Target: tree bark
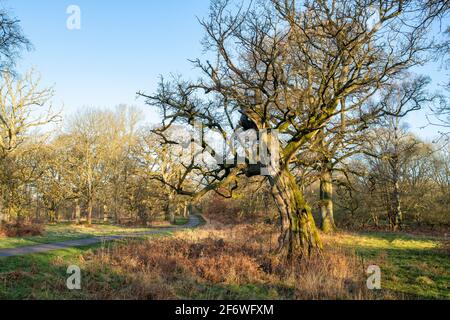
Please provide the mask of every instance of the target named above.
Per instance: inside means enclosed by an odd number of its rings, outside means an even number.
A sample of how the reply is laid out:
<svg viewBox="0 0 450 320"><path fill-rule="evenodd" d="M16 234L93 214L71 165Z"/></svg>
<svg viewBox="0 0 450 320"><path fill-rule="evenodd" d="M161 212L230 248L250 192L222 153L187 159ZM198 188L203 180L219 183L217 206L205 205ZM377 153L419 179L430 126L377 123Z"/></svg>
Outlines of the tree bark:
<svg viewBox="0 0 450 320"><path fill-rule="evenodd" d="M114 191L114 207L113 209L114 221L116 224L120 224L121 221L120 220L118 209L119 205L119 193L117 185L119 184L115 184Z"/></svg>
<svg viewBox="0 0 450 320"><path fill-rule="evenodd" d="M175 215L174 211L176 210L173 206L174 199L174 195L173 194L169 194L168 198L167 196L167 201L165 207L165 221L167 221L174 225L175 222Z"/></svg>
<svg viewBox="0 0 450 320"><path fill-rule="evenodd" d="M80 224L81 214L81 210L79 202L79 200L76 200L75 207L75 219L76 223Z"/></svg>
<svg viewBox="0 0 450 320"><path fill-rule="evenodd" d="M278 252L283 256L289 260L298 255L301 257L305 255L310 256L313 252L322 250L322 245L316 225L313 217L311 208L308 206L300 189L291 173L285 169L277 175L269 178L272 189L272 194L277 205L280 215L280 231Z"/></svg>
<svg viewBox="0 0 450 320"><path fill-rule="evenodd" d="M3 210L4 209L3 204L3 194L1 188L0 191L0 225L5 219L5 218Z"/></svg>
<svg viewBox="0 0 450 320"><path fill-rule="evenodd" d="M40 208L38 203L36 206L35 214L35 218L36 222L40 222ZM1 208L0 209L0 225L2 220L1 218L2 214L1 213ZM0 206L1 207L1 205Z"/></svg>
<svg viewBox="0 0 450 320"><path fill-rule="evenodd" d="M170 221L170 206L169 201L167 201L164 206L164 220L166 221Z"/></svg>
<svg viewBox="0 0 450 320"><path fill-rule="evenodd" d="M92 220L93 204L91 198L88 202L87 215L87 224L90 225L92 224Z"/></svg>
<svg viewBox="0 0 450 320"><path fill-rule="evenodd" d="M402 225L403 215L401 207L401 202L400 187L397 175L394 175L394 180L393 201L393 213L391 219L391 225L393 230L396 231L401 228Z"/></svg>
<svg viewBox="0 0 450 320"><path fill-rule="evenodd" d="M103 208L103 220L106 224L109 220L109 209L107 205L104 205Z"/></svg>
<svg viewBox="0 0 450 320"><path fill-rule="evenodd" d="M330 233L334 232L336 228L334 219L333 200L333 194L332 171L328 167L322 175L320 181L320 203L321 225L321 230L326 233Z"/></svg>
<svg viewBox="0 0 450 320"><path fill-rule="evenodd" d="M390 163L392 170L393 183L393 187L391 207L392 208L391 212L390 223L392 230L396 231L401 228L403 217L401 206L400 179L400 159L401 155L400 140L401 139L399 135L400 133L398 123L399 119L396 119L394 130L394 151L391 156Z"/></svg>
<svg viewBox="0 0 450 320"><path fill-rule="evenodd" d="M55 211L54 209L50 209L49 211L48 209L48 219L50 223L54 223L56 222L55 215Z"/></svg>
<svg viewBox="0 0 450 320"><path fill-rule="evenodd" d="M189 204L187 203L185 203L183 211L183 217L185 218L189 217L188 216L189 209L188 208Z"/></svg>

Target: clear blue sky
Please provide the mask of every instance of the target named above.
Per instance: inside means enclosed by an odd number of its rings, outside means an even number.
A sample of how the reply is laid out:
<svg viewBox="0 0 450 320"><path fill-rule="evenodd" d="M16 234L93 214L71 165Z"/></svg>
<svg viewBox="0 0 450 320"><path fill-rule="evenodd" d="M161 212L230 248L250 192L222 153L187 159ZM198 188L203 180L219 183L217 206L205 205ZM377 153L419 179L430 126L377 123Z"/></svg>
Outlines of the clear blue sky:
<svg viewBox="0 0 450 320"><path fill-rule="evenodd" d="M34 45L34 51L24 54L18 66L20 71L34 67L41 74L43 82L47 85L53 85L56 91L55 105L64 104L64 114L69 115L80 108L90 106L95 107L110 108L122 103L134 104L146 109L141 99L136 100L136 92L140 90L152 91L160 74L178 73L191 74L193 70L187 59L198 57L201 53L200 43L203 33L195 16L204 16L208 13L209 0L186 1L182 0L159 1L155 0L110 1L106 0L41 0L37 1L23 0L2 0L0 3L20 19L23 30ZM68 16L65 11L70 4L77 4L81 10L81 30L69 30L65 27Z"/></svg>
<svg viewBox="0 0 450 320"><path fill-rule="evenodd" d="M34 67L42 76L43 84L53 85L56 91L55 105L64 105L64 115L68 116L83 107L93 107L110 108L122 103L138 106L145 110L149 121L157 122L157 116L151 112L141 99L136 100L136 92L140 90L152 92L160 74L179 73L193 77L194 71L187 59L200 56L203 31L196 18L205 16L208 12L209 0L130 0L126 1L106 0L0 0L0 4L20 19L24 31L35 47L33 51L25 54L18 66L20 72ZM407 120L413 130L422 136L430 138L435 134L436 128L418 129L426 124L425 115L423 111L410 116ZM81 30L69 30L65 27L68 16L65 9L72 4L80 6L81 12ZM430 65L420 70L434 78L435 84L444 80L445 71L439 71L437 65Z"/></svg>

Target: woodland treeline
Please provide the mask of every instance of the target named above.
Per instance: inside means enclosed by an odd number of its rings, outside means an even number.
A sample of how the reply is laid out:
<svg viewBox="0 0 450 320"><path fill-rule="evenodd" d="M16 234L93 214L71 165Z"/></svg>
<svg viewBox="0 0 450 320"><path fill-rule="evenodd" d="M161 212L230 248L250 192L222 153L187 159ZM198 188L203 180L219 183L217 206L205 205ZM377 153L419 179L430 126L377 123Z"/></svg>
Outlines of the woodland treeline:
<svg viewBox="0 0 450 320"><path fill-rule="evenodd" d="M70 220L147 223L159 217L171 220L175 214L184 215L196 207L249 217L265 215L280 227L279 251L287 256L320 250L321 242L316 223L326 232L345 227L365 228L373 226L400 230L406 226L449 224L450 160L447 134L449 125L448 85L438 92L430 87L430 78L413 72L415 67L437 59L445 66L448 58L448 31L445 18L449 8L449 1L374 1L368 0L312 1L300 2L279 0L248 2L212 0L210 15L200 22L205 30L204 48L211 60L194 59L193 64L203 75L198 81L185 80L180 76L162 79L155 93L138 93L150 107L160 111L162 125L149 127L136 107L120 106L113 110L85 109L62 121L51 105L52 88L42 88L34 74L18 75L12 71L18 52L30 47L17 22L4 13L0 16L3 29L0 99L0 220L7 222L19 220L34 223ZM194 156L188 155L174 137L183 128L200 123L203 137L214 131L226 142L234 132L271 130L280 132L277 142L281 147L277 158L279 162L270 176L261 176L262 162L257 160L254 166L246 154L244 164L231 161L200 163L196 157L208 154L214 161L218 153L206 140L200 143ZM409 131L403 118L421 111L433 115L432 125L437 127L436 141L426 141ZM445 25L434 38L431 31L435 22ZM269 146L275 143L270 136L261 136L259 142ZM231 146L230 160L236 159L241 149Z"/></svg>
<svg viewBox="0 0 450 320"><path fill-rule="evenodd" d="M3 220L9 221L17 219L40 222L47 221L52 222L72 220L78 222L82 220L91 225L93 218L120 223L146 223L162 214L169 219L176 214L185 215L189 205L188 199L176 198L171 190L152 177L161 174L168 182L177 178L176 160L149 130L139 127L141 114L138 110L124 106L118 106L115 111L93 110L84 110L68 122L67 129L49 137L45 135L20 135L20 139L7 141L12 148L2 160L2 207ZM14 114L24 114L24 110L17 110ZM22 122L18 119L17 126ZM12 146L14 140L17 144Z"/></svg>

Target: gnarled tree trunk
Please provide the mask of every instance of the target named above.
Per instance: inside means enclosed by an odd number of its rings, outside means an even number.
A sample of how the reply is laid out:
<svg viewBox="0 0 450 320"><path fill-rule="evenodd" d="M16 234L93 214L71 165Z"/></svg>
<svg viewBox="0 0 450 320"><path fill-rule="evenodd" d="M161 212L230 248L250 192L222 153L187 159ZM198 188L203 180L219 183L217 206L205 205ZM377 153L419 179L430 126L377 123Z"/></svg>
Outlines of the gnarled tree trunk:
<svg viewBox="0 0 450 320"><path fill-rule="evenodd" d="M320 203L321 225L321 230L326 233L332 233L336 228L334 219L333 202L333 192L332 171L327 168L320 178Z"/></svg>
<svg viewBox="0 0 450 320"><path fill-rule="evenodd" d="M278 252L289 259L298 254L301 256L310 255L315 251L321 251L322 245L319 235L312 213L311 209L307 204L302 193L290 171L284 170L274 177L270 177L270 182L272 189L272 193L280 213L280 228L279 247Z"/></svg>

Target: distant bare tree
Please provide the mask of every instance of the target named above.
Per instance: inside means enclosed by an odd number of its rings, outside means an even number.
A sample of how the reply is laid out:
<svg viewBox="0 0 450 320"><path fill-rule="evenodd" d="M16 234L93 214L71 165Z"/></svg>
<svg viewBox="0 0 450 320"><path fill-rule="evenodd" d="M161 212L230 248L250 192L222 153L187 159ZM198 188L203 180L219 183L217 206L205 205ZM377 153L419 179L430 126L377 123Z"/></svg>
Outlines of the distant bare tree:
<svg viewBox="0 0 450 320"><path fill-rule="evenodd" d="M11 72L21 52L25 49L27 50L31 49L31 44L24 34L20 26L20 22L17 18L13 18L4 10L0 8L0 72Z"/></svg>
<svg viewBox="0 0 450 320"><path fill-rule="evenodd" d="M400 175L403 164L409 160L409 156L414 152L417 147L418 142L409 135L401 126L401 118L409 112L420 109L432 104L437 97L426 92L426 88L430 81L428 78L421 77L416 79L405 81L387 88L383 93L379 102L386 111L385 116L379 120L381 129L377 129L370 135L367 144L370 147L364 152L375 158L377 172L383 171L384 167L386 172L384 178L388 180L388 189L392 191L388 201L390 209L388 213L391 228L395 230L401 228L403 219L401 200Z"/></svg>
<svg viewBox="0 0 450 320"><path fill-rule="evenodd" d="M22 78L15 78L8 71L2 74L0 90L0 159L5 158L16 149L25 141L32 130L53 122L59 119L59 115L55 112L49 102L53 95L53 89L49 88L41 89L39 86L39 78L36 79L31 71Z"/></svg>
<svg viewBox="0 0 450 320"><path fill-rule="evenodd" d="M39 145L44 142L36 130L59 119L58 114L54 112L50 103L53 93L53 89L41 89L39 86L39 79L34 79L33 75L30 71L24 78L14 77L10 72L4 72L1 77L0 94L0 193L0 215L2 212L3 200L5 193L13 181L11 178L19 168L17 158L23 156L22 148L29 150L29 144Z"/></svg>

